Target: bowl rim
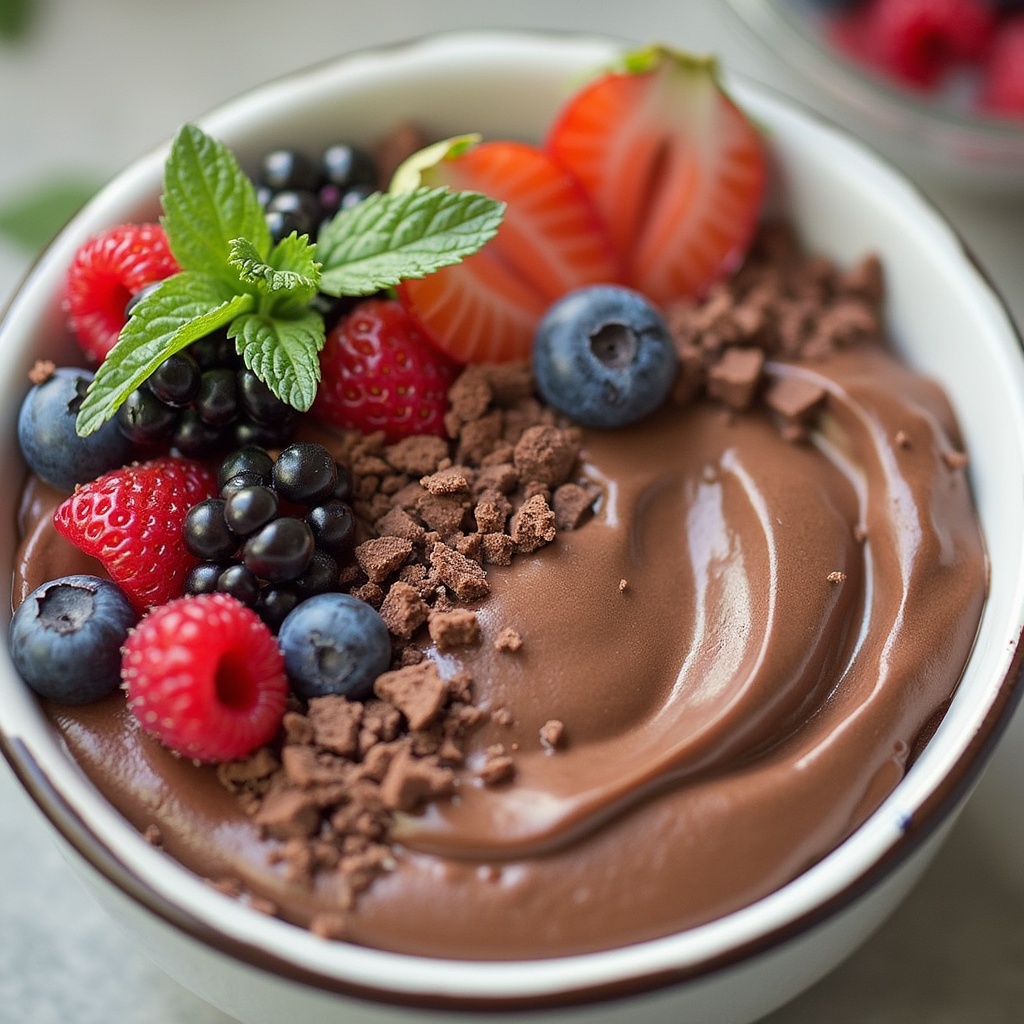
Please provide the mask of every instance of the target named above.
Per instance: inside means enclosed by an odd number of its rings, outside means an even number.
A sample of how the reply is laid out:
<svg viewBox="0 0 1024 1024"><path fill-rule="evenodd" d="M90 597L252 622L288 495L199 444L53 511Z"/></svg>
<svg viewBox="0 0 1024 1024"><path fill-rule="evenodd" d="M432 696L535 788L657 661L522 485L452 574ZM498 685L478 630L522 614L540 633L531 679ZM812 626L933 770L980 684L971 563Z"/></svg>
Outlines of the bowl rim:
<svg viewBox="0 0 1024 1024"><path fill-rule="evenodd" d="M91 868L145 910L190 938L253 967L320 990L397 1006L479 1011L543 1009L603 1001L709 977L799 938L846 908L891 875L933 836L970 792L1024 694L1024 628L997 691L960 755L876 858L824 898L788 916L785 921L715 953L682 961L653 956L651 965L606 973L603 968L648 947L664 945L704 926L630 946L567 957L522 961L452 961L335 943L353 953L354 965L341 972L302 962L303 951L291 958L260 947L258 927L234 934L157 889L140 870L108 846L21 737L6 732L0 707L0 749L23 787L55 829ZM350 52L282 75L214 106L196 122L214 126L280 88L299 87L315 76L360 61L403 59L410 53L487 43L533 48L542 43L615 52L629 41L589 33L500 29L438 32ZM1024 342L996 288L948 220L925 195L847 131L776 90L736 75L724 76L742 104L755 93L770 105L789 111L860 151L883 174L914 194L921 207L955 239L980 288L988 290L1020 357ZM129 164L58 234L57 241L91 211L116 203L121 190L144 179L164 160L166 142ZM491 995L492 982L436 986L406 981L402 965L425 965L494 978L511 969L515 980ZM0 335L7 319L20 305L48 260L49 246L29 269L0 315ZM359 963L375 960L386 961L399 984L391 988L360 978ZM137 861L162 856L137 835ZM537 984L520 984L523 973L538 974ZM565 967L584 965L564 981ZM726 916L730 919L751 910L748 906ZM175 861L172 870L194 875Z"/></svg>

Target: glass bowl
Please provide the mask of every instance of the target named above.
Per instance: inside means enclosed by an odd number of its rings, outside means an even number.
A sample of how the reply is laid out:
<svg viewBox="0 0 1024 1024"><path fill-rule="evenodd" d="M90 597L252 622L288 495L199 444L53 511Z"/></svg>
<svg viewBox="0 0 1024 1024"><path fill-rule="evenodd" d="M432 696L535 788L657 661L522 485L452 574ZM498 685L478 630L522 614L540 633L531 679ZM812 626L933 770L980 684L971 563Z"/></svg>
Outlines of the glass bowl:
<svg viewBox="0 0 1024 1024"><path fill-rule="evenodd" d="M822 31L822 6L805 0L727 0L728 6L755 39L793 78L784 85L793 95L862 138L906 172L926 183L979 191L1003 190L1024 193L1024 122L976 114L963 109L964 105L914 92L865 69L828 43Z"/></svg>

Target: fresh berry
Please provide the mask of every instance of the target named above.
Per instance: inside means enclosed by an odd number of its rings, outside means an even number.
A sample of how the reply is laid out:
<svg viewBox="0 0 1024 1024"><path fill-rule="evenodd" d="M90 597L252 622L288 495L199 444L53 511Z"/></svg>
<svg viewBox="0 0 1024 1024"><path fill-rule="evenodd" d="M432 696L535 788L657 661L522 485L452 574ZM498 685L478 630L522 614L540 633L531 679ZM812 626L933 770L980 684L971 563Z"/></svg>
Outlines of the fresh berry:
<svg viewBox="0 0 1024 1024"><path fill-rule="evenodd" d="M196 504L216 494L215 476L198 461L165 457L116 469L80 487L58 507L53 516L56 530L87 554L97 558L114 581L122 587L138 610L165 603L181 594L184 579L197 560L184 546L182 535L186 513Z"/></svg>
<svg viewBox="0 0 1024 1024"><path fill-rule="evenodd" d="M444 435L444 416L447 409L447 390L457 374L457 365L433 347L418 325L397 301L372 298L360 304L331 330L320 355L321 379L312 409L314 416L333 425L366 433L383 430L389 443L414 434Z"/></svg>
<svg viewBox="0 0 1024 1024"><path fill-rule="evenodd" d="M297 424L298 412L276 397L243 363L223 331L204 339L165 359L138 389L130 394L118 410L117 419L122 431L137 444L150 446L166 443L185 456L202 457L253 441L274 446L287 442Z"/></svg>
<svg viewBox="0 0 1024 1024"><path fill-rule="evenodd" d="M669 330L659 311L639 293L622 287L605 285L576 290L552 306L538 328L533 355L534 369L539 391L548 403L583 425L602 428L622 427L648 415L664 401L676 377L677 359Z"/></svg>
<svg viewBox="0 0 1024 1024"><path fill-rule="evenodd" d="M338 476L337 465L331 453L321 445L311 442L298 442L287 447L279 453L272 470L272 481L278 495L285 500L306 505L315 504L330 497L336 487Z"/></svg>
<svg viewBox="0 0 1024 1024"><path fill-rule="evenodd" d="M576 93L557 116L547 136L546 150L579 179L602 217L625 264L625 282L659 303L698 293L736 267L751 240L760 213L766 178L766 154L758 131L721 88L714 62L652 49L637 70L606 73Z"/></svg>
<svg viewBox="0 0 1024 1024"><path fill-rule="evenodd" d="M242 561L246 568L256 576L271 583L292 582L305 572L314 554L315 542L311 529L303 520L288 516L281 516L270 522L246 540L243 550Z"/></svg>
<svg viewBox="0 0 1024 1024"><path fill-rule="evenodd" d="M374 679L390 667L391 645L387 627L373 607L349 595L338 593L317 595L297 605L281 625L278 637L293 690L301 697L310 698L337 693L352 699L363 699L371 696Z"/></svg>
<svg viewBox="0 0 1024 1024"><path fill-rule="evenodd" d="M239 547L240 541L238 537L229 526L225 513L227 504L224 498L215 497L205 499L192 507L185 516L182 532L182 540L188 550L197 558L210 561L226 560L232 557Z"/></svg>
<svg viewBox="0 0 1024 1024"><path fill-rule="evenodd" d="M342 209L359 202L378 188L379 170L373 156L361 148L345 143L334 143L323 152L318 162L302 151L282 148L264 155L256 180L257 194L265 210L267 224L273 240L277 241L293 232L315 237L321 224Z"/></svg>
<svg viewBox="0 0 1024 1024"><path fill-rule="evenodd" d="M15 667L28 685L40 695L62 703L83 704L99 700L115 691L120 685L121 647L138 616L124 592L114 583L94 576L72 575L45 583L26 597L15 612L10 625L10 648Z"/></svg>
<svg viewBox="0 0 1024 1024"><path fill-rule="evenodd" d="M273 739L284 715L288 689L281 652L272 633L252 611L227 594L210 594L181 598L153 610L141 620L124 645L122 672L130 708L144 728L173 750L186 757L210 763L241 758Z"/></svg>
<svg viewBox="0 0 1024 1024"><path fill-rule="evenodd" d="M17 425L18 441L26 462L37 475L58 489L69 491L106 471L123 465L131 456L132 444L111 420L98 430L84 437L78 435L75 426L76 417L93 374L86 370L63 367L54 369L28 391L20 407Z"/></svg>
<svg viewBox="0 0 1024 1024"><path fill-rule="evenodd" d="M1024 119L1024 13L1007 19L999 28L989 57L982 69L982 82L978 106L989 113Z"/></svg>
<svg viewBox="0 0 1024 1024"><path fill-rule="evenodd" d="M928 90L935 89L956 64L978 61L983 57L991 43L995 25L994 12L987 0L868 0L868 2L838 16L831 25L830 33L835 43L853 59L874 68L907 87Z"/></svg>
<svg viewBox="0 0 1024 1024"><path fill-rule="evenodd" d="M162 225L146 223L120 225L90 239L79 248L68 271L64 294L64 307L70 326L87 358L97 363L103 360L114 345L127 319L126 309L133 296L145 287L177 273L181 269L171 252Z"/></svg>
<svg viewBox="0 0 1024 1024"><path fill-rule="evenodd" d="M423 173L423 183L481 192L508 205L499 232L484 248L457 265L446 267L420 279L404 281L399 287L399 297L425 329L433 342L460 363L528 360L534 329L548 306L567 291L587 284L620 280L621 269L606 232L578 183L547 154L532 146L510 140L479 144L452 158L445 159Z"/></svg>
<svg viewBox="0 0 1024 1024"><path fill-rule="evenodd" d="M217 471L220 497L200 502L187 513L184 528L184 544L203 561L189 572L183 586L186 594L225 592L254 609L274 631L302 597L339 589L339 559L350 554L354 517L350 503L335 496L340 492L351 498L351 478L336 462L328 449L315 442L300 442L283 449L275 459L260 447L248 445L226 456Z"/></svg>

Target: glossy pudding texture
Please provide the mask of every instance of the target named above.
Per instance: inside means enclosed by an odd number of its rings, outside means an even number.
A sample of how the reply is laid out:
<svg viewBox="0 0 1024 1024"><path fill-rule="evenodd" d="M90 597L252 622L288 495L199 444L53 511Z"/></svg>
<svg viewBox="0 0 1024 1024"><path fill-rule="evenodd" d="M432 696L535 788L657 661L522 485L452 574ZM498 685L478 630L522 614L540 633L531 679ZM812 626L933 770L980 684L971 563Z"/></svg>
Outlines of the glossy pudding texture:
<svg viewBox="0 0 1024 1024"><path fill-rule="evenodd" d="M707 922L767 895L819 860L859 826L901 779L951 698L972 646L986 593L987 565L955 418L941 389L900 362L878 328L878 267L869 260L855 273L763 244L734 279L703 300L669 311L683 367L673 400L640 424L609 431L569 428L531 397L493 398L481 413L501 422L510 452L525 426L564 430L576 457L552 491L569 482L592 502L549 539L501 564L485 561L487 592L447 593L448 607L475 611L478 642L445 644L421 625L396 641L396 666L435 665L461 708L458 728L428 712L423 728L377 739L391 753L432 734L445 771L439 799L417 800L437 780L426 774L376 821L361 883L316 845L346 803L310 767L345 762L296 706L263 768L236 774L182 760L145 735L119 696L84 708L49 705L51 719L84 771L129 819L189 868L256 906L325 934L402 952L456 958L531 958L615 947ZM63 496L32 480L25 491L15 595L61 574L98 568L53 532L49 512ZM315 827L268 817L269 791L303 792L316 807ZM379 605L402 574L398 568L376 580L353 576L351 587ZM471 512L486 455L474 465L456 438L448 451L464 467ZM366 444L340 434L329 439L341 461L368 455ZM747 315L770 282L775 291L760 320ZM347 763L366 763L372 745L356 742ZM781 285L780 261L800 268L792 286ZM524 503L524 480L505 491L511 505ZM805 310L800 329L785 327L800 302ZM367 536L382 510L362 509ZM379 442L371 454L386 461L396 450Z"/></svg>

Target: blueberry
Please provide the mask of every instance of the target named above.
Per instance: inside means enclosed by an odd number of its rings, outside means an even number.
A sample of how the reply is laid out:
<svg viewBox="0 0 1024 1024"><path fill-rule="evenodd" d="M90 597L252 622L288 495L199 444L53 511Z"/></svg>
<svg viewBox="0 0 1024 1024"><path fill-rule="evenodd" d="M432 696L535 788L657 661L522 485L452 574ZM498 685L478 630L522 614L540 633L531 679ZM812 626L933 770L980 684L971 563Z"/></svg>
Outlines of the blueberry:
<svg viewBox="0 0 1024 1024"><path fill-rule="evenodd" d="M372 695L374 679L389 668L391 653L390 636L382 618L371 606L349 595L331 592L314 596L299 604L287 616L280 627L279 638L287 673L296 694L305 698L336 694L353 699L364 699Z"/></svg>
<svg viewBox="0 0 1024 1024"><path fill-rule="evenodd" d="M126 463L131 458L132 444L112 418L95 432L83 438L74 429L77 414L92 376L90 372L74 368L56 368L47 379L33 386L25 396L19 412L17 430L22 453L30 468L41 478L58 489L70 491L78 484L87 482Z"/></svg>
<svg viewBox="0 0 1024 1024"><path fill-rule="evenodd" d="M138 617L125 593L114 583L94 576L72 575L45 583L25 598L13 616L10 628L11 653L17 670L28 685L41 696L67 704L83 704L96 701L115 691L120 683L121 647Z"/></svg>
<svg viewBox="0 0 1024 1024"><path fill-rule="evenodd" d="M636 422L655 410L667 396L676 375L677 359L668 327L658 310L639 293L619 286L597 285L572 291L549 308L536 330L533 355L534 369L539 390L548 403L586 427L613 428Z"/></svg>

